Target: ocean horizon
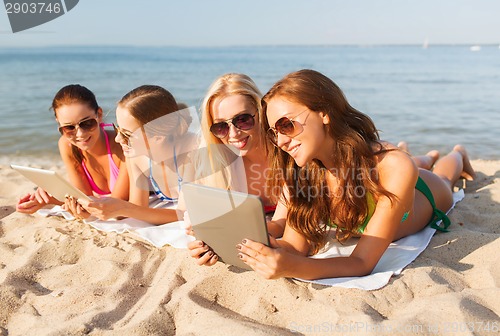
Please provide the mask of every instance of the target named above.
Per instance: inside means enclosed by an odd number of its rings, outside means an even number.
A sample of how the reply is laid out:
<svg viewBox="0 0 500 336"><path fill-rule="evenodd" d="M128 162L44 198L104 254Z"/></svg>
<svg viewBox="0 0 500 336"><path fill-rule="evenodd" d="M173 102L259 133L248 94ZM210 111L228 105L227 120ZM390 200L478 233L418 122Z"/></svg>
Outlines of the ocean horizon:
<svg viewBox="0 0 500 336"><path fill-rule="evenodd" d="M299 48L310 47L360 47L422 47L426 48L441 47L464 47L469 48L473 46L492 47L496 47L500 48L500 41L497 43L487 42L489 43L473 42L449 43L442 42L440 43L432 43L424 41L421 43L375 43L353 44L305 44L249 44L199 45L179 45L175 44L167 45L159 45L147 44L143 45L137 44L74 44L72 45L67 43L61 44L57 44L35 45L31 46L23 45L8 45L0 46L0 49L26 49L61 48L184 48L188 49L199 48L208 48L212 49L221 48L236 48L241 47L245 48L276 47L295 47Z"/></svg>
<svg viewBox="0 0 500 336"><path fill-rule="evenodd" d="M500 50L497 44L481 45L479 50L470 50L473 44L445 45L430 44L426 49L419 45L357 45L188 47L96 46L0 47L0 117L0 156L9 161L11 157L26 157L49 158L57 156L57 140L59 135L53 113L49 109L54 95L63 86L74 83L82 84L94 92L106 115L106 121L115 122L115 105L125 93L140 85L153 84L164 86L180 101L199 108L208 87L219 76L228 72L240 72L250 75L264 94L278 80L289 72L305 68L315 69L330 77L341 87L351 105L370 116L380 131L381 138L396 143L402 140L407 141L413 154L422 154L434 148L444 153L458 143L466 145L472 159L499 159L500 155L495 137L500 127Z"/></svg>

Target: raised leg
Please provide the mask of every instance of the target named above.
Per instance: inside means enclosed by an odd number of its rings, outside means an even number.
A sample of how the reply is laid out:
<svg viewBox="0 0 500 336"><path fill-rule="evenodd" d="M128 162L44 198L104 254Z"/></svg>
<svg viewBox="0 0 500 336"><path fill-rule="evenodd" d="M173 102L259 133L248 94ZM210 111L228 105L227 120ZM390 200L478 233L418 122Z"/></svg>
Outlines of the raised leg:
<svg viewBox="0 0 500 336"><path fill-rule="evenodd" d="M425 155L415 156L411 156L417 167L422 168L427 170L431 170L435 163L439 158L440 154L437 150L431 150ZM411 155L409 151L409 148L407 143L403 141L402 141L398 143L398 147L406 152Z"/></svg>
<svg viewBox="0 0 500 336"><path fill-rule="evenodd" d="M439 160L435 165L433 172L444 180L448 184L451 189L460 177L464 177L468 180L473 180L476 176L474 171L471 165L469 160L468 155L465 149L462 145L456 145L451 152Z"/></svg>

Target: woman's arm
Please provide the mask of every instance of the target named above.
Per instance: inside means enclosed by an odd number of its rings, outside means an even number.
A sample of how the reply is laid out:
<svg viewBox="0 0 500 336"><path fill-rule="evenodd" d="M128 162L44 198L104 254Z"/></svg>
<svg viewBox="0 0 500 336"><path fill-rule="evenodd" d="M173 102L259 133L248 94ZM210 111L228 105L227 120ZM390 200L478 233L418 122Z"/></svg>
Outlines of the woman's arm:
<svg viewBox="0 0 500 336"><path fill-rule="evenodd" d="M138 205L124 200L110 197L105 197L103 198L95 198L91 201L79 200L79 203L83 205L83 207L93 215L100 219L105 220L118 217L129 217L145 221L152 224L159 225L176 221L181 220L183 216L183 212L172 209L150 208L147 206Z"/></svg>
<svg viewBox="0 0 500 336"><path fill-rule="evenodd" d="M158 225L181 220L184 212L172 209L150 208L147 200L150 193L146 190L138 190L131 194L131 200L127 201L120 199L111 197L93 198L92 201L79 200L79 203L89 212L93 215L102 220L106 220L111 218L124 217L129 217L145 221L152 224ZM132 199L144 198L147 202L140 202L134 203Z"/></svg>
<svg viewBox="0 0 500 336"><path fill-rule="evenodd" d="M283 277L293 277L312 280L315 279L351 276L362 276L370 273L370 271L365 270L362 261L351 256L320 259L311 258L288 251L284 248L278 246L277 242L272 239L271 248L264 245L247 239L238 246L240 258L257 272L267 279L275 279Z"/></svg>
<svg viewBox="0 0 500 336"><path fill-rule="evenodd" d="M112 191L111 196L112 197L124 200L129 200L130 185L130 181L128 173L127 165L126 160L120 162L119 169L120 170L114 187Z"/></svg>
<svg viewBox="0 0 500 336"><path fill-rule="evenodd" d="M268 221L267 224L268 233L272 235L273 237L278 238L283 236L285 228L287 215L287 208L284 201L280 198L277 205L271 221Z"/></svg>
<svg viewBox="0 0 500 336"><path fill-rule="evenodd" d="M408 221L401 223L405 212L412 211L415 197L415 187L418 176L418 169L412 159L406 153L399 151L392 151L384 154L377 167L379 182L384 189L396 196L393 202L387 197L381 197L377 202L375 211L365 230L351 256L360 259L368 271L371 272L387 249L390 243L393 242L400 225L409 225Z"/></svg>
<svg viewBox="0 0 500 336"><path fill-rule="evenodd" d="M81 162L77 163L74 158L72 152L71 145L62 135L58 142L59 151L63 162L65 166L70 183L77 188L83 192L87 195L93 195L91 187L85 175L85 173L81 165Z"/></svg>
<svg viewBox="0 0 500 336"><path fill-rule="evenodd" d="M119 170L119 174L115 183L112 191L111 189L111 197L127 200L129 199L129 184L130 186L127 164L127 159L124 154L121 145L115 141L110 140L110 148L113 154L113 160ZM115 139L116 135L115 131L108 131L108 138Z"/></svg>
<svg viewBox="0 0 500 336"><path fill-rule="evenodd" d="M75 161L72 154L70 144L62 135L58 141L58 145L61 157L67 171L70 182L79 189L88 195L93 195L87 180L82 180L83 169L77 169L75 166ZM20 212L27 213L33 213L45 205L52 204L61 205L65 204L66 200L58 200L46 192L41 188L37 188L35 193L26 195L19 199L16 209ZM72 208L67 208L68 211L72 212Z"/></svg>
<svg viewBox="0 0 500 336"><path fill-rule="evenodd" d="M288 210L287 205L289 201L289 192L287 186L283 186L283 194L279 196L278 202L274 213L272 219L268 224L268 231L273 237L278 238L283 237L286 227L286 222L288 214Z"/></svg>
<svg viewBox="0 0 500 336"><path fill-rule="evenodd" d="M309 250L309 244L304 238L304 236L298 233L286 224L287 220L288 210L286 205L289 201L289 195L288 188L285 186L283 190L283 194L280 198L277 205L276 210L273 216L272 221L268 223L268 230L274 238L282 237L282 239L277 241L277 245L286 249L294 253L307 255Z"/></svg>
<svg viewBox="0 0 500 336"><path fill-rule="evenodd" d="M99 219L106 220L110 218L123 217L129 217L134 218L158 225L167 223L177 221L183 218L183 212L172 209L149 208L149 198L148 179L142 173L137 164L140 158L136 158L132 160L127 160L127 170L129 173L129 186L130 190L129 201L122 200L112 197L95 198L90 202L83 200L79 201L84 207L88 211Z"/></svg>
<svg viewBox="0 0 500 336"><path fill-rule="evenodd" d="M56 205L60 205L64 204L49 194L43 189L38 187L34 193L29 193L21 197L18 201L16 205L16 211L23 213L30 214L35 212L46 205L52 204Z"/></svg>

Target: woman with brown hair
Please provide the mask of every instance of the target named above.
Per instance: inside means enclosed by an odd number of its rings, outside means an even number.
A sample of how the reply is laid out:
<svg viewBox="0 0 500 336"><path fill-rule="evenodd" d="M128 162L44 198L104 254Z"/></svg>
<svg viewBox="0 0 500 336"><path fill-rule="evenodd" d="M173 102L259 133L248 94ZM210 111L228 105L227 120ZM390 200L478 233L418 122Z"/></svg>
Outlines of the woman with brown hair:
<svg viewBox="0 0 500 336"><path fill-rule="evenodd" d="M271 239L271 247L245 239L237 248L241 259L266 278L295 277L306 279L358 276L370 274L391 242L419 231L428 225L444 232L450 223L445 213L452 205L452 186L462 176L472 180L474 173L465 150L460 144L435 164L433 171L418 169L411 157L394 145L379 139L377 129L369 117L353 108L347 101L339 87L330 79L318 72L311 70L301 70L288 75L276 83L263 98L262 126L275 146L269 152L272 161L270 184L280 189L286 203L286 226L282 240ZM342 242L354 236L361 238L350 256L321 259L308 258L325 246L330 231L334 232L337 239ZM442 220L442 226L437 225L438 220Z"/></svg>
<svg viewBox="0 0 500 336"><path fill-rule="evenodd" d="M130 189L129 201L112 198L104 198L94 199L90 202L80 201L86 210L100 219L106 219L118 217L130 217L142 220L153 224L162 224L175 221L182 217L183 213L178 214L176 209L181 183L185 181L189 181L194 173L188 159L187 155L197 147L196 135L188 131L192 118L188 109L178 110L177 102L169 91L161 87L153 85L143 85L127 93L119 102L116 111L117 123L115 127L117 131L116 142L120 144L127 159ZM154 194L160 204L152 204L149 194Z"/></svg>
<svg viewBox="0 0 500 336"><path fill-rule="evenodd" d="M72 84L61 88L54 97L52 107L61 135L58 142L59 151L71 183L86 194L96 196L111 195L115 198L128 199L128 180L125 159L121 147L112 139L117 135L113 129L105 130L105 127L109 127L113 124L103 124L103 109L98 105L95 95L86 87L76 84ZM39 187L34 193L22 196L17 205L17 211L25 213L33 213L45 205L50 204L63 204L66 200L57 200L40 188ZM87 217L89 213L85 212L73 202L68 201L66 205L68 210L78 217Z"/></svg>

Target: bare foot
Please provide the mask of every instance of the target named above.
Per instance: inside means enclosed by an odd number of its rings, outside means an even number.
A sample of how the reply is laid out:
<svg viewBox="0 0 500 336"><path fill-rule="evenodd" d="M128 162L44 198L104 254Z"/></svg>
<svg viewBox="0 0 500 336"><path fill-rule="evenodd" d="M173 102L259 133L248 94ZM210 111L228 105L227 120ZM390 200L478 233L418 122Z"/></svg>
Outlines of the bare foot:
<svg viewBox="0 0 500 336"><path fill-rule="evenodd" d="M425 156L429 157L430 159L430 166L432 169L432 167L439 158L440 156L440 154L438 150L430 150Z"/></svg>
<svg viewBox="0 0 500 336"><path fill-rule="evenodd" d="M416 163L417 167L422 168L428 170L432 170L433 167L435 163L439 158L440 154L437 150L430 150L426 155L418 156L412 156L413 161Z"/></svg>
<svg viewBox="0 0 500 336"><path fill-rule="evenodd" d="M408 153L409 153L409 150L407 142L403 141L402 141L397 144L397 147Z"/></svg>
<svg viewBox="0 0 500 336"><path fill-rule="evenodd" d="M462 145L456 145L453 149L453 151L459 152L461 155L463 159L463 170L461 174L461 177L465 178L466 180L471 181L476 177L476 175L470 163L470 161L467 153L465 149Z"/></svg>
<svg viewBox="0 0 500 336"><path fill-rule="evenodd" d="M413 161L416 163L417 167L422 168L427 170L431 170L437 160L439 159L440 155L439 151L435 150L430 150L426 155L416 156L412 156ZM397 144L397 147L409 154L411 155L409 151L409 148L407 142L403 141L402 141Z"/></svg>

